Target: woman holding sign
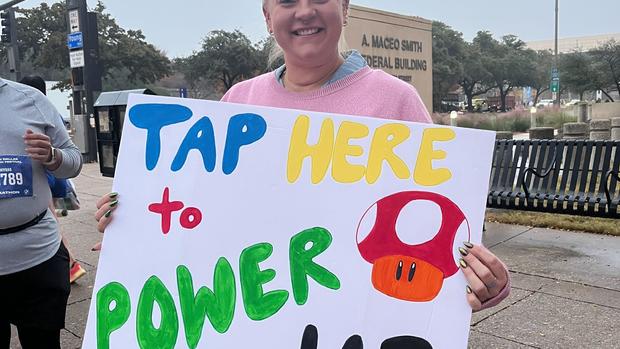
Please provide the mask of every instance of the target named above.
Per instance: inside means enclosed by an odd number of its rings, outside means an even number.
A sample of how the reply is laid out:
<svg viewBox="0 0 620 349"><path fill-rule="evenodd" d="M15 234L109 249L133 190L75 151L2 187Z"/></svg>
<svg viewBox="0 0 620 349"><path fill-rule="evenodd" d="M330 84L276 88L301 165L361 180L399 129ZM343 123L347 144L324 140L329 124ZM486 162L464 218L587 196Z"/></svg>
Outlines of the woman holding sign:
<svg viewBox="0 0 620 349"><path fill-rule="evenodd" d="M222 101L228 102L343 114L373 116L378 118L430 123L431 119L417 91L410 85L380 70L372 70L361 55L354 50L343 55L339 51L339 42L348 17L349 0L263 0L263 12L270 35L274 38L283 54L285 64L277 70L237 84L227 92ZM510 290L509 276L505 265L486 248L465 242L459 249L462 259L458 262L469 284L464 292L471 307L476 311L496 305L508 295ZM118 194L114 193L99 200L96 216L99 230L103 231L109 222L113 210L118 206Z"/></svg>

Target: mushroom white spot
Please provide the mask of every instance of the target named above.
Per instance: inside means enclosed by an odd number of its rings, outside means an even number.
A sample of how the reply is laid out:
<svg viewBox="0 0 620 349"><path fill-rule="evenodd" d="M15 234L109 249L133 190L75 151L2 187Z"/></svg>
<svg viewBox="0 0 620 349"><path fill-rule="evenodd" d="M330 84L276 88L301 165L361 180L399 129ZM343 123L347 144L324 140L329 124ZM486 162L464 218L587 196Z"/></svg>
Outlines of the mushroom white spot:
<svg viewBox="0 0 620 349"><path fill-rule="evenodd" d="M109 311L111 312L115 310L117 305L117 304L116 300L112 300L109 305Z"/></svg>
<svg viewBox="0 0 620 349"><path fill-rule="evenodd" d="M456 234L453 246L453 255L455 260L455 264L458 264L458 260L462 257L458 250L459 247L464 247L463 242L470 240L468 226L466 221L463 221L459 227Z"/></svg>
<svg viewBox="0 0 620 349"><path fill-rule="evenodd" d="M357 233L357 239L358 243L363 241L370 233L375 224L377 212L377 205L373 204L364 215L361 219Z"/></svg>
<svg viewBox="0 0 620 349"><path fill-rule="evenodd" d="M436 236L440 229L442 222L442 213L440 208L436 203L425 200L415 200L407 204L401 211L397 219L396 226L396 232L399 238L403 243L411 245L421 244L431 240Z"/></svg>
<svg viewBox="0 0 620 349"><path fill-rule="evenodd" d="M201 131L200 129L197 135L198 138L202 137L203 133L202 129Z"/></svg>
<svg viewBox="0 0 620 349"><path fill-rule="evenodd" d="M244 125L242 129L242 132L245 133L249 130L248 129L247 125Z"/></svg>
<svg viewBox="0 0 620 349"><path fill-rule="evenodd" d="M313 241L308 241L305 245L305 247L304 247L306 251L309 251L314 245Z"/></svg>

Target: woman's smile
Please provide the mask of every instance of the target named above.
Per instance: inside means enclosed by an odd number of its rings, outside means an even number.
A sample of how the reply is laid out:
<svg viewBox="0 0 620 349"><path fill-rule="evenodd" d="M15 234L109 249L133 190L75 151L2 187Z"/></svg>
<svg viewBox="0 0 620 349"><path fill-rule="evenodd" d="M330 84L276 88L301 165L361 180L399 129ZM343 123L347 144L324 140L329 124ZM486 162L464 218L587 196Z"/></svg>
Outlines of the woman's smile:
<svg viewBox="0 0 620 349"><path fill-rule="evenodd" d="M294 35L298 36L302 36L302 37L314 35L319 33L323 31L323 30L324 29L315 27L316 28L307 28L295 30L293 32Z"/></svg>

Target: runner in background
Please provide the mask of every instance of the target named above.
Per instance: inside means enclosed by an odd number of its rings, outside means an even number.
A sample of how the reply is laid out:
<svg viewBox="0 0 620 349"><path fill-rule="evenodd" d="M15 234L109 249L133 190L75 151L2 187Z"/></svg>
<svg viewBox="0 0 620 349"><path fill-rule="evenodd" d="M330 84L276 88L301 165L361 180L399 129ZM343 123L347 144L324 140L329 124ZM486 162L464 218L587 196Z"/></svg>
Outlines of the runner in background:
<svg viewBox="0 0 620 349"><path fill-rule="evenodd" d="M72 142L55 108L40 92L26 85L0 79L0 163L0 218L0 348L9 348L11 338L11 324L16 325L21 346L25 349L47 348L60 348L60 330L64 328L67 302L70 291L69 274L69 256L58 231L58 223L49 207L51 196L45 172L50 171L58 178L76 177L81 170L82 158L80 151Z"/></svg>

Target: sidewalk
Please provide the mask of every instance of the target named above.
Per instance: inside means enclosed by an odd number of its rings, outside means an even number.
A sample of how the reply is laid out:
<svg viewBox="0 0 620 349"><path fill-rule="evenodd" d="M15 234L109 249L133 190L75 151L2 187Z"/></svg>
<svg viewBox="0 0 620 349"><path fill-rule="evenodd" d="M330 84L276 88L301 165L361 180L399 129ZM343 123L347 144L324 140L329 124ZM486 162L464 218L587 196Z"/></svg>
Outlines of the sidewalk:
<svg viewBox="0 0 620 349"><path fill-rule="evenodd" d="M483 242L508 265L511 273L513 289L510 297L499 306L473 315L470 348L620 348L620 237L614 237L501 224L488 223ZM89 250L101 237L95 227L94 214L96 201L102 195L110 191L112 179L100 176L98 164L87 164L76 181L82 208L61 219L62 232L67 236L72 251L88 273L73 286L67 313L66 328L62 333L63 348L80 348L95 276L99 254ZM13 348L18 348L17 338L13 338Z"/></svg>

